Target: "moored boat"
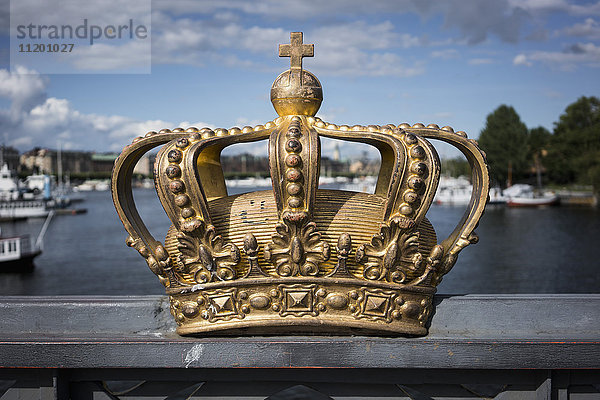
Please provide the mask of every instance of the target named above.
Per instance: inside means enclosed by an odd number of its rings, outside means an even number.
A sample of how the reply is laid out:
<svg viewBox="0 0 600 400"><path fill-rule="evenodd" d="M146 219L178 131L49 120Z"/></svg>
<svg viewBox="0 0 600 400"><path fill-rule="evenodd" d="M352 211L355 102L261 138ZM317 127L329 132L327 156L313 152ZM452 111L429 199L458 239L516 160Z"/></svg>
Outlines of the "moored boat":
<svg viewBox="0 0 600 400"><path fill-rule="evenodd" d="M504 194L507 198L507 205L510 207L534 207L555 205L559 203L559 198L555 193L548 191L543 192L539 191L535 191L531 185L523 184L518 184L504 190Z"/></svg>
<svg viewBox="0 0 600 400"><path fill-rule="evenodd" d="M444 205L465 205L469 204L473 188L468 179L463 176L456 178L448 176L442 176L439 182L438 189L435 195L434 200L435 204Z"/></svg>
<svg viewBox="0 0 600 400"><path fill-rule="evenodd" d="M43 249L43 239L55 211L50 211L39 233L37 238L34 242L30 235L26 234L22 235L16 235L3 237L0 231L0 272L20 272L25 273L33 271L34 266L33 262L34 258L41 254Z"/></svg>
<svg viewBox="0 0 600 400"><path fill-rule="evenodd" d="M0 201L0 220L15 220L29 218L43 218L48 216L49 212L46 201L42 200L13 200L9 201Z"/></svg>
<svg viewBox="0 0 600 400"><path fill-rule="evenodd" d="M19 235L21 236L5 237L0 237L0 272L30 272L34 269L33 259L41 254L41 247L32 242L30 235Z"/></svg>

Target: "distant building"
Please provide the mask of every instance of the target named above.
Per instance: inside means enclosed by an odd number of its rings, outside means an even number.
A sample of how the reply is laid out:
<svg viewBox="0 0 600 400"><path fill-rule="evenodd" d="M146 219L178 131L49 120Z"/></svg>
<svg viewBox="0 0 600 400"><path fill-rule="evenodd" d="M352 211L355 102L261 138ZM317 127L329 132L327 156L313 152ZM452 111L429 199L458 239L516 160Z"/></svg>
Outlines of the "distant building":
<svg viewBox="0 0 600 400"><path fill-rule="evenodd" d="M7 164L9 170L17 170L19 166L19 154L18 150L12 147L7 147L2 145L0 148L0 169L3 164Z"/></svg>
<svg viewBox="0 0 600 400"><path fill-rule="evenodd" d="M95 153L91 155L92 165L92 172L111 172L115 161L119 155L115 153ZM147 154L140 159L134 168L133 173L134 175L153 176L153 167L156 156L156 154Z"/></svg>
<svg viewBox="0 0 600 400"><path fill-rule="evenodd" d="M341 159L339 146L336 142L333 154L333 160L336 161L340 161Z"/></svg>
<svg viewBox="0 0 600 400"><path fill-rule="evenodd" d="M76 151L61 151L60 156L63 174L81 174L110 173L118 154L112 153L99 153ZM21 155L20 160L21 168L36 173L40 173L54 175L58 175L58 161L59 157L58 152L54 150L36 148ZM134 174L138 174L146 176L151 176L155 158L155 154L149 154L141 158L134 170Z"/></svg>
<svg viewBox="0 0 600 400"><path fill-rule="evenodd" d="M92 170L89 172L111 172L115 161L119 154L111 153L95 153L91 154Z"/></svg>
<svg viewBox="0 0 600 400"><path fill-rule="evenodd" d="M92 171L92 166L91 153L79 151L61 151L59 157L59 153L55 150L35 148L25 153L20 156L20 163L23 168L30 171L47 174L56 175L59 169L59 158L61 163L62 173L66 174L77 173L86 173Z"/></svg>
<svg viewBox="0 0 600 400"><path fill-rule="evenodd" d="M263 156L255 156L251 154L245 153L244 154L234 155L225 155L221 156L221 163L223 170L226 174L255 174L253 173L267 174L269 170L269 162L267 157Z"/></svg>

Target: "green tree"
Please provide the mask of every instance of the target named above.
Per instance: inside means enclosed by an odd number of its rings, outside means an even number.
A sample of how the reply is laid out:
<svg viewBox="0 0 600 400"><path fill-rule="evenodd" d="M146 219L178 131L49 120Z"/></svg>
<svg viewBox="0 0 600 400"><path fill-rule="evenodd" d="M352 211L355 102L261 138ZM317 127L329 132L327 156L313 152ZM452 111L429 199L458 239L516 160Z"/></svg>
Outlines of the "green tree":
<svg viewBox="0 0 600 400"><path fill-rule="evenodd" d="M549 148L548 163L550 178L557 183L574 183L594 185L596 191L600 190L600 100L595 97L582 97L568 106L555 125L554 132Z"/></svg>
<svg viewBox="0 0 600 400"><path fill-rule="evenodd" d="M512 179L514 180L525 175L527 171L528 139L528 129L512 106L502 105L487 116L485 128L481 132L480 136L478 140L480 147L486 152L491 178L497 184L503 185L507 182L509 175L509 169L512 170Z"/></svg>
<svg viewBox="0 0 600 400"><path fill-rule="evenodd" d="M455 177L463 176L470 177L470 167L468 161L463 157L457 157L449 159L441 159L442 166L441 168L442 174L446 174Z"/></svg>

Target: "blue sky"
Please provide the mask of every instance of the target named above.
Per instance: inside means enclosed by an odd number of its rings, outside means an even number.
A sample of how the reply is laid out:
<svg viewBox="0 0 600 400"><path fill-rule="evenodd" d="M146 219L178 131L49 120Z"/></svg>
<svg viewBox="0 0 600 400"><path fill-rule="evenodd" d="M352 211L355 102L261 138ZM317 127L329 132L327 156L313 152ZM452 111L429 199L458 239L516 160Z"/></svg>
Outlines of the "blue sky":
<svg viewBox="0 0 600 400"><path fill-rule="evenodd" d="M501 104L513 105L528 127L544 126L549 129L568 105L581 96L600 96L600 1L571 2L563 0L488 0L410 1L406 0L258 1L152 1L151 52L119 43L93 47L66 60L65 70L78 73L44 75L38 72L44 65L10 65L8 55L9 39L9 3L4 0L1 7L0 119L1 141L25 151L35 146L56 148L59 140L64 149L119 151L134 138L150 130L192 126L229 127L263 123L277 117L269 101L269 88L276 76L289 67L289 59L277 57L277 43L288 43L290 31L303 31L305 43L315 43L315 58L304 59L304 67L314 73L323 85L324 101L318 115L326 121L341 124L432 123L451 126L477 139L488 114ZM38 16L55 15L55 21L67 20L70 10L77 9L92 20L109 21L136 11L123 8L122 2L110 0L93 10L74 0L60 3L66 9L57 11L45 0L34 4ZM150 74L118 74L114 62L128 57L151 64ZM342 145L342 156L362 150ZM325 153L331 149L331 144L325 144ZM442 155L453 155L443 148Z"/></svg>

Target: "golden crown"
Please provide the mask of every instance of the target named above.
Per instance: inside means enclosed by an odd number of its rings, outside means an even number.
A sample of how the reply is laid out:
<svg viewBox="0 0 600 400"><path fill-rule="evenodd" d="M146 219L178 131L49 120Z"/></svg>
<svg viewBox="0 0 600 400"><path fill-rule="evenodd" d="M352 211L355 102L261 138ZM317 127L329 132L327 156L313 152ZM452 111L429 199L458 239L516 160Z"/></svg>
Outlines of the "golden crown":
<svg viewBox="0 0 600 400"><path fill-rule="evenodd" d="M271 100L280 117L263 125L226 129L166 129L139 137L124 149L114 165L112 187L115 206L128 234L127 244L137 249L166 288L179 334L197 334L220 331L226 333L292 333L297 332L426 334L436 286L455 263L460 250L478 240L473 231L484 210L489 187L485 157L475 141L447 126L415 124L354 126L330 124L315 116L323 98L321 84L313 74L302 69L302 57L313 57L313 45L303 44L302 32L291 33L291 44L279 45L279 57L291 57L291 68L277 77L271 89ZM436 192L440 171L439 157L427 138L448 142L458 148L470 162L474 190L465 215L450 237L438 244L434 229L425 216ZM320 136L370 144L379 150L382 162L374 194L319 189L320 155ZM220 160L222 149L234 144L265 140L269 141L269 164L273 190L228 196ZM131 176L136 163L148 150L163 144L155 162L155 182L159 198L172 223L163 245L151 236L136 210L131 189Z"/></svg>

